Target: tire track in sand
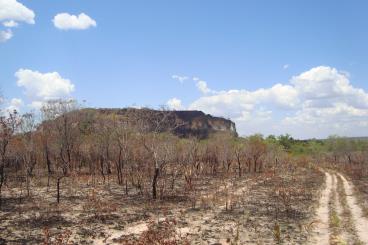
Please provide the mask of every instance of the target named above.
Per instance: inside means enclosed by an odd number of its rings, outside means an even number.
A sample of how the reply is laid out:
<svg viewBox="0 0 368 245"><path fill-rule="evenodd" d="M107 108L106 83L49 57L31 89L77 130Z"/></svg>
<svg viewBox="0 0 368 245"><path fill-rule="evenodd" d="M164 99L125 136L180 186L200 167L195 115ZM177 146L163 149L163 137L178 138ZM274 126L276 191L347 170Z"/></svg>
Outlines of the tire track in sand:
<svg viewBox="0 0 368 245"><path fill-rule="evenodd" d="M319 202L319 206L316 213L316 219L317 221L315 226L314 227L314 231L315 233L311 240L311 244L328 245L329 243L330 236L329 225L329 206L330 196L332 189L332 178L330 174L326 172L325 173L326 178L325 183L326 185L324 189L321 194L321 197Z"/></svg>
<svg viewBox="0 0 368 245"><path fill-rule="evenodd" d="M363 216L363 212L361 208L357 203L357 200L354 195L353 186L342 174L338 173L343 182L343 185L345 190L347 203L349 208L351 212L353 222L358 235L360 241L364 244L368 244L368 219Z"/></svg>

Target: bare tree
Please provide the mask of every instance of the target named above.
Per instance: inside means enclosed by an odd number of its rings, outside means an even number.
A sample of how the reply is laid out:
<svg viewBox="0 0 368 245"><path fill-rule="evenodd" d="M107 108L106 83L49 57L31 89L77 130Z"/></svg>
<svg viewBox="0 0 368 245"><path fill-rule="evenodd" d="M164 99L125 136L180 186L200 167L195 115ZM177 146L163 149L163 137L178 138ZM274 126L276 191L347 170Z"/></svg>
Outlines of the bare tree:
<svg viewBox="0 0 368 245"><path fill-rule="evenodd" d="M238 174L239 179L242 175L243 167L242 167L245 160L245 143L243 139L241 138L233 142L233 153L235 157L237 165L238 173Z"/></svg>
<svg viewBox="0 0 368 245"><path fill-rule="evenodd" d="M261 172L263 167L262 157L263 157L267 150L267 146L263 139L261 135L256 134L249 137L248 136L247 143L247 147L246 145L247 151L247 155L248 153L250 157L251 156L254 166L254 172L258 172L257 171Z"/></svg>
<svg viewBox="0 0 368 245"><path fill-rule="evenodd" d="M233 138L230 134L222 132L221 133L217 133L212 139L213 143L216 145L217 149L216 154L217 152L218 159L222 164L224 173L229 174L231 170L231 168L233 161L232 142L231 142Z"/></svg>
<svg viewBox="0 0 368 245"><path fill-rule="evenodd" d="M152 162L153 162L152 185L152 198L155 199L157 198L157 185L161 171L162 171L167 163L172 160L173 146L171 141L173 140L171 133L178 127L181 126L176 122L174 112L168 111L164 108L160 110L156 111L157 110L143 109L135 112L135 117L136 125L139 125L138 129L141 134L142 143L145 148L149 154Z"/></svg>
<svg viewBox="0 0 368 245"><path fill-rule="evenodd" d="M55 101L50 101L43 106L42 110L46 118L50 120L43 122L44 126L50 126L54 135L54 146L52 147L54 151L55 163L55 170L53 174L56 180L57 190L57 202L60 203L60 182L64 177L68 176L72 163L72 150L75 144L78 139L78 118L76 118L77 114L73 113L78 107L76 101L72 100L53 100Z"/></svg>
<svg viewBox="0 0 368 245"><path fill-rule="evenodd" d="M162 170L165 168L166 164L173 160L174 145L173 142L174 138L170 135L166 134L159 134L154 132L143 137L143 144L146 149L151 157L151 159L153 162L152 188L152 198L155 199L157 198L157 184Z"/></svg>
<svg viewBox="0 0 368 245"><path fill-rule="evenodd" d="M33 171L36 165L37 161L37 148L36 150L37 145L35 133L36 126L36 122L35 117L33 113L27 113L23 115L22 114L20 124L20 128L22 135L21 140L22 138L22 146L21 154L24 166L26 180L27 196L31 195L30 194L30 183L33 176Z"/></svg>
<svg viewBox="0 0 368 245"><path fill-rule="evenodd" d="M2 203L2 201L1 190L6 181L6 168L8 157L7 152L8 154L8 149L11 141L14 136L19 125L19 119L17 111L12 111L14 112L10 112L7 116L0 116L0 207Z"/></svg>
<svg viewBox="0 0 368 245"><path fill-rule="evenodd" d="M108 179L111 173L111 161L110 150L111 146L113 129L113 125L111 125L111 120L104 117L98 117L97 122L95 126L95 153L97 156L98 164L101 175L103 179L104 184L106 180L106 174Z"/></svg>
<svg viewBox="0 0 368 245"><path fill-rule="evenodd" d="M126 167L128 163L132 158L132 144L134 132L132 130L130 124L126 121L119 121L115 117L113 121L114 123L114 127L112 135L114 145L115 163L117 178L119 186L125 184L125 191L127 195L128 189L127 183L128 183L126 176L124 179L124 172Z"/></svg>

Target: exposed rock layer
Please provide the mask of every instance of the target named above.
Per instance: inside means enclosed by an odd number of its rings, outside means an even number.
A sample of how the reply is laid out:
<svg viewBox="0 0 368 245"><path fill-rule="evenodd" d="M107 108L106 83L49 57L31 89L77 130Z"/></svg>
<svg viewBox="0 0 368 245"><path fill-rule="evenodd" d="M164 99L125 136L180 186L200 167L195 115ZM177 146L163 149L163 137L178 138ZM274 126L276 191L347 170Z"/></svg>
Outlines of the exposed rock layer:
<svg viewBox="0 0 368 245"><path fill-rule="evenodd" d="M137 124L142 122L146 125L147 131L157 131L164 132L171 131L176 135L180 137L191 137L206 138L213 133L220 132L226 132L237 136L235 123L230 120L219 117L215 117L204 113L201 111L166 111L147 109L123 108L125 109L83 109L86 110L93 111L100 115L116 115L122 119L120 120L128 120Z"/></svg>

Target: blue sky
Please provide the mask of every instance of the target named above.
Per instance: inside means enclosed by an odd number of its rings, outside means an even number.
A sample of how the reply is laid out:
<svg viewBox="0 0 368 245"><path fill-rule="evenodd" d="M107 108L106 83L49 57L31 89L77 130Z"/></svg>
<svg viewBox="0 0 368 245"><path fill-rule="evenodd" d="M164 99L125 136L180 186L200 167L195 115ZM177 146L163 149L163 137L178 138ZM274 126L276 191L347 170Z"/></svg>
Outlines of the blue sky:
<svg viewBox="0 0 368 245"><path fill-rule="evenodd" d="M0 42L0 88L6 100L5 106L26 111L49 98L59 97L70 97L87 101L86 105L95 107L156 106L167 104L176 109L199 109L209 113L230 118L235 121L241 134L261 133L266 134L290 133L298 138L325 137L331 134L354 136L368 135L368 31L367 1L296 1L292 0L268 1L213 1L208 0L178 1L128 1L112 0L108 1L48 0L0 0L0 22L13 20L18 23L17 27L0 26L0 32L13 34ZM90 19L77 27L69 20L84 12ZM60 13L68 13L63 20L59 27L53 20ZM187 78L183 82L173 79L173 75ZM56 71L58 76L46 76ZM311 96L323 90L323 94ZM11 9L4 12L5 6ZM283 86L274 88L277 83ZM45 92L45 87L51 88Z"/></svg>

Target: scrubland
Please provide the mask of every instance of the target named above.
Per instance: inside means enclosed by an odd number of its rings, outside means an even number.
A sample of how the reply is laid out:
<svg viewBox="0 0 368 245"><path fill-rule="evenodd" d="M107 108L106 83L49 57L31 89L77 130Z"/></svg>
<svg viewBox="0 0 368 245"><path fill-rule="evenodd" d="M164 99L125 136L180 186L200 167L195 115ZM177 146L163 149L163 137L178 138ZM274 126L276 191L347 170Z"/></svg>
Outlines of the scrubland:
<svg viewBox="0 0 368 245"><path fill-rule="evenodd" d="M14 113L0 119L0 244L237 244L367 244L368 191L368 141L333 137L326 140L297 141L288 135L264 137L260 135L236 137L225 132L217 132L206 139L180 138L169 132L178 125L165 122L165 117L151 118L148 124L146 114L122 120L114 115L99 117L88 112L76 113L77 109L72 102L51 102L42 109L42 124L31 114L20 115Z"/></svg>

